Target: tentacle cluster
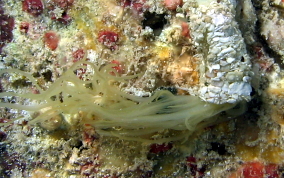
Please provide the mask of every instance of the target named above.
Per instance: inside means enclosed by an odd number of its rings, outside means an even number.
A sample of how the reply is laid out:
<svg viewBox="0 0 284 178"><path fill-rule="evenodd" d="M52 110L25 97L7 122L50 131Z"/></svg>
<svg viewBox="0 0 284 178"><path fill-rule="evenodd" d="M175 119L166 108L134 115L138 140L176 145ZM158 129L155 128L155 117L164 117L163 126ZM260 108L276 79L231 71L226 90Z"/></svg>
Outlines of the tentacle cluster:
<svg viewBox="0 0 284 178"><path fill-rule="evenodd" d="M219 104L206 103L196 96L177 96L166 90L157 90L152 96L146 97L139 97L126 93L119 89L118 84L138 76L126 76L110 75L115 71L112 64L101 67L86 61L79 61L70 68L45 91L37 84L36 79L29 74L19 70L13 69L0 70L0 74L7 73L17 73L24 76L31 81L40 92L39 94L34 94L28 93L24 94L20 94L9 92L0 93L0 97L20 97L32 100L31 105L26 105L6 103L0 103L0 107L5 107L29 111L40 111L40 114L35 118L30 120L28 124L33 124L47 120L59 114L68 115L75 115L79 113L84 113L80 123L93 125L97 132L103 135L116 136L126 139L145 140L153 140L153 135L166 130L171 130L176 133L159 141L169 141L183 138L191 134L201 124L212 122L208 119L220 112L233 108L234 104ZM82 80L73 72L80 68L87 68L93 74L86 80Z"/></svg>

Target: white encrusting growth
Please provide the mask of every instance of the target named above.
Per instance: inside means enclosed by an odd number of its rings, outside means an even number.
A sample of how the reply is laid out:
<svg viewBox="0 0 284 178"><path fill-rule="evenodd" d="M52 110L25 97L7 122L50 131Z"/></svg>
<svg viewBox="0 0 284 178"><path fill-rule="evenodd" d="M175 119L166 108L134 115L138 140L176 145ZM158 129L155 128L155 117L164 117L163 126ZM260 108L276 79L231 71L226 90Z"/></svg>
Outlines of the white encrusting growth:
<svg viewBox="0 0 284 178"><path fill-rule="evenodd" d="M219 3L217 1L213 1L208 4L204 5L202 1L197 1L199 4L197 8L191 6L187 8L191 11L189 18L192 35L193 38L198 51L198 56L201 60L200 72L201 74L199 96L204 100L208 102L220 104L227 103L235 103L239 101L250 99L250 94L252 89L250 84L251 72L251 66L249 57L247 54L245 43L235 18L235 6L236 2L232 0L230 1L223 1Z"/></svg>

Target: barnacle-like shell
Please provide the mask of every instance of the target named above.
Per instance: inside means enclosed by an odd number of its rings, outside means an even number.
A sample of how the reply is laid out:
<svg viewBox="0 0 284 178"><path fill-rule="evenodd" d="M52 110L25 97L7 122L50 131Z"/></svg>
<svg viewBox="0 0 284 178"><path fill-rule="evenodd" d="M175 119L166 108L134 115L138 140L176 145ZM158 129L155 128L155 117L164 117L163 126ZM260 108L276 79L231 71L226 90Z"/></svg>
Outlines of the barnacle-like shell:
<svg viewBox="0 0 284 178"><path fill-rule="evenodd" d="M193 41L197 48L197 55L201 60L199 71L200 73L200 84L199 95L203 100L215 103L234 103L243 100L249 100L251 91L250 78L251 80L251 65L242 34L235 19L235 8L234 1L221 2L223 3L212 2L206 6L201 3L198 8L189 7L190 16L189 17L189 22L192 32Z"/></svg>

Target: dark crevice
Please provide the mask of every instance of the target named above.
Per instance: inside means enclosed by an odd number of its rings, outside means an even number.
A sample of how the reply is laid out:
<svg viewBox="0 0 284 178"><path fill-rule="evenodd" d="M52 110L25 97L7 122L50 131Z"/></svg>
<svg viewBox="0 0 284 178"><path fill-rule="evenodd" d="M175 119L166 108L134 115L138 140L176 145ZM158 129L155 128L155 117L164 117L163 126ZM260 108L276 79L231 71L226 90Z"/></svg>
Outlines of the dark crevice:
<svg viewBox="0 0 284 178"><path fill-rule="evenodd" d="M262 99L255 90L253 87L252 89L251 95L252 99L248 102L247 107L247 108L245 116L247 119L248 120L255 122L260 118L258 117L260 117L258 112L261 108L263 105L263 103Z"/></svg>
<svg viewBox="0 0 284 178"><path fill-rule="evenodd" d="M142 25L144 30L147 26L154 30L153 31L155 36L159 36L161 33L164 27L167 23L166 16L166 14L160 14L154 13L147 11L144 14L144 19L142 21Z"/></svg>
<svg viewBox="0 0 284 178"><path fill-rule="evenodd" d="M262 1L256 0L252 0L252 3L257 13L258 12L262 10L262 6L261 5Z"/></svg>
<svg viewBox="0 0 284 178"><path fill-rule="evenodd" d="M41 74L44 76L44 80L47 82L52 82L52 72L49 70Z"/></svg>
<svg viewBox="0 0 284 178"><path fill-rule="evenodd" d="M211 142L211 150L218 153L220 155L225 155L227 153L226 146L224 144L216 142Z"/></svg>
<svg viewBox="0 0 284 178"><path fill-rule="evenodd" d="M172 86L170 87L159 87L158 90L167 90L171 92L172 94L177 95L177 91L178 92L176 87Z"/></svg>
<svg viewBox="0 0 284 178"><path fill-rule="evenodd" d="M13 85L11 86L17 89L30 86L33 84L28 80L26 79L17 79L19 80L15 80L11 85Z"/></svg>

